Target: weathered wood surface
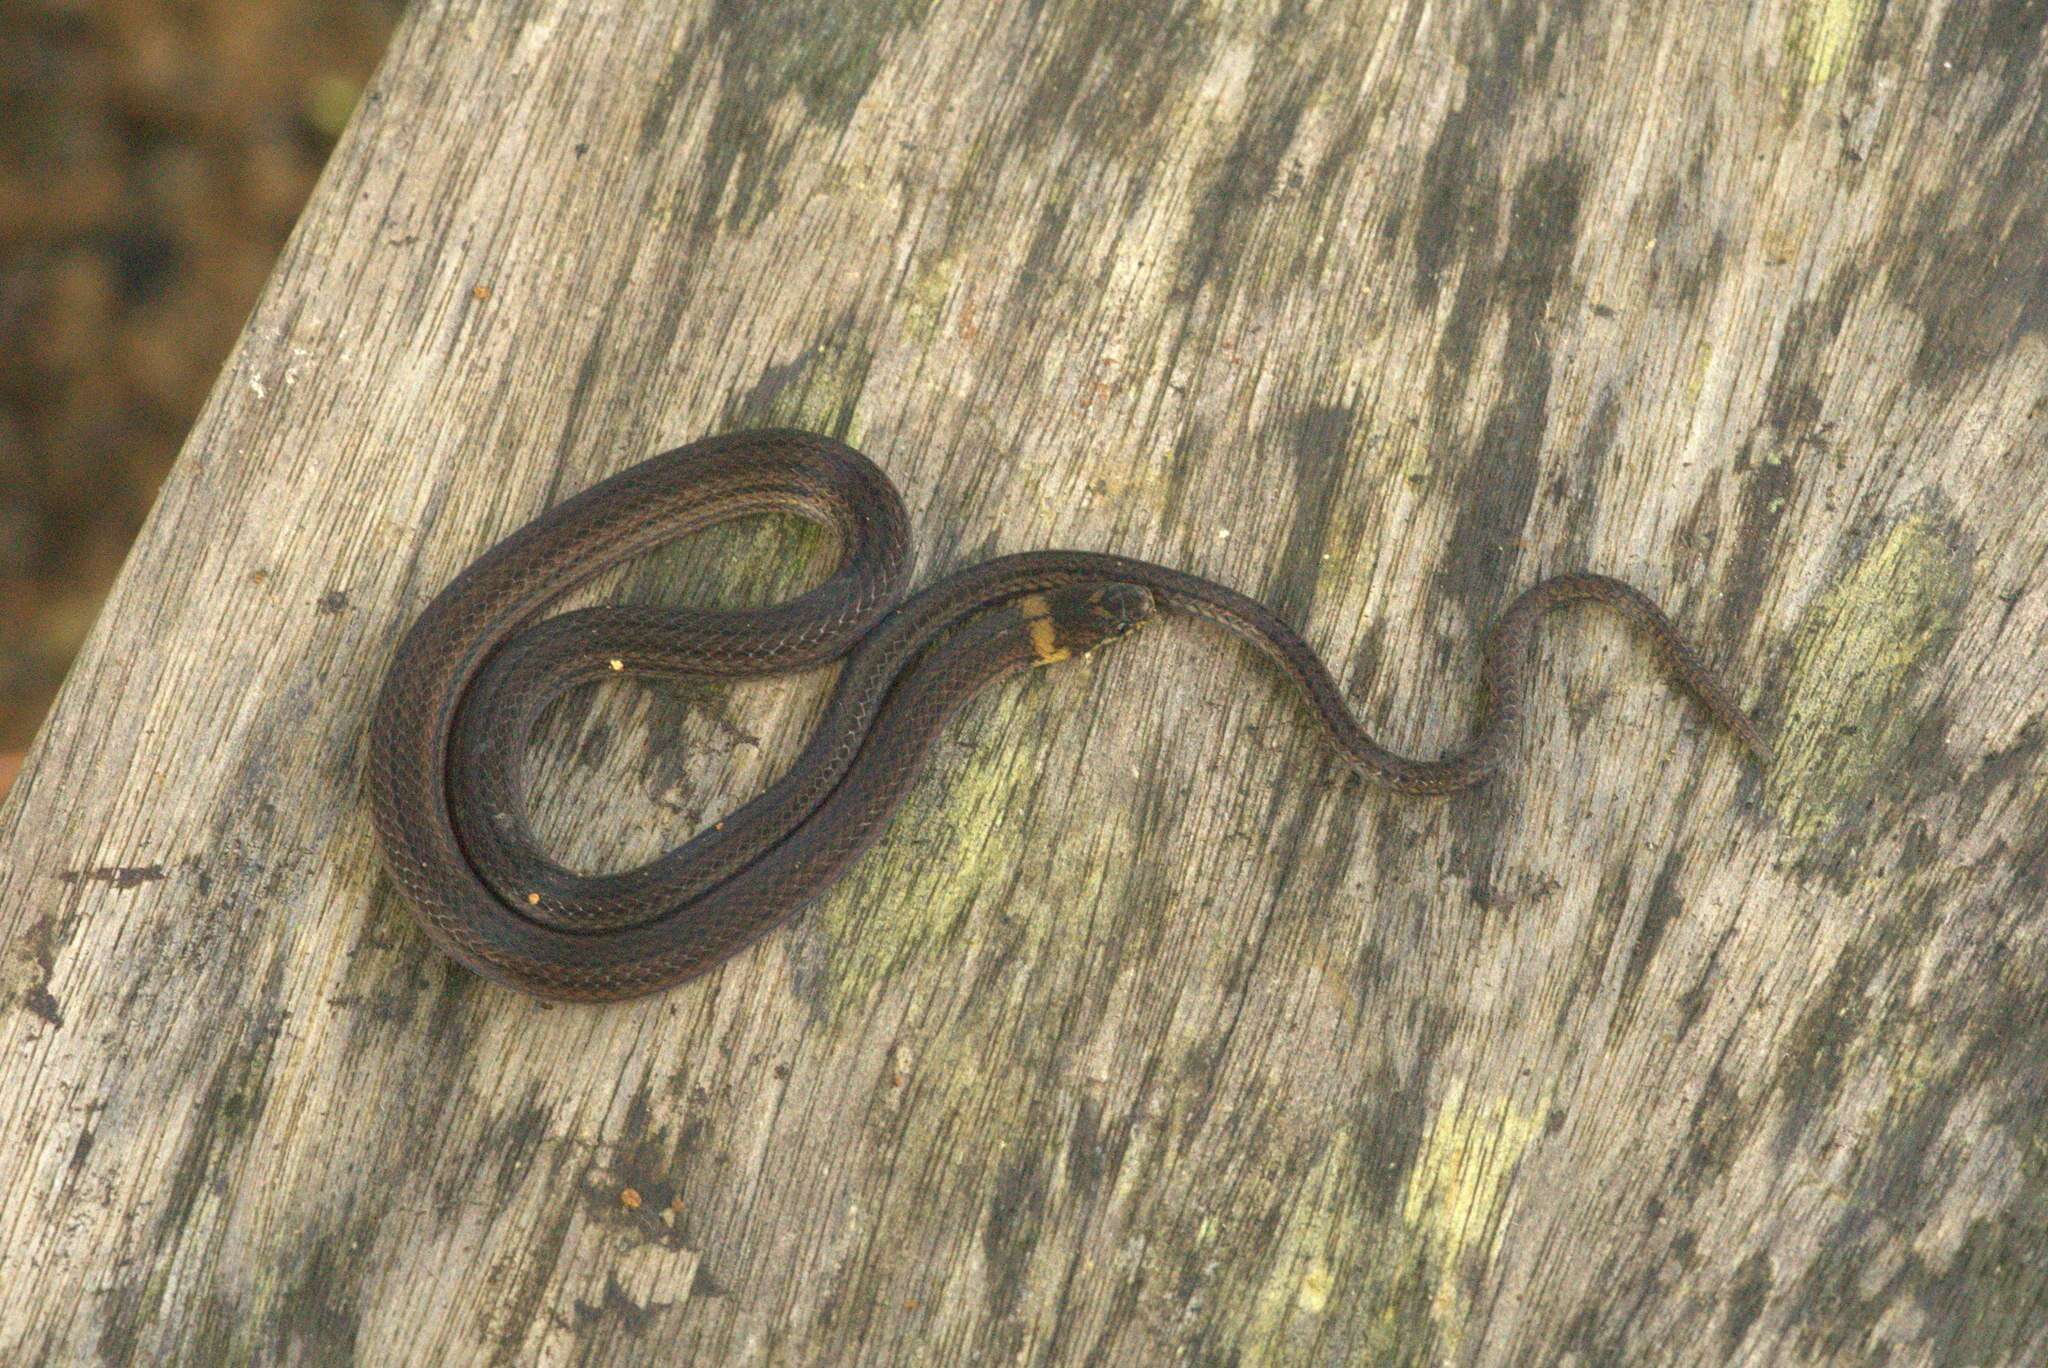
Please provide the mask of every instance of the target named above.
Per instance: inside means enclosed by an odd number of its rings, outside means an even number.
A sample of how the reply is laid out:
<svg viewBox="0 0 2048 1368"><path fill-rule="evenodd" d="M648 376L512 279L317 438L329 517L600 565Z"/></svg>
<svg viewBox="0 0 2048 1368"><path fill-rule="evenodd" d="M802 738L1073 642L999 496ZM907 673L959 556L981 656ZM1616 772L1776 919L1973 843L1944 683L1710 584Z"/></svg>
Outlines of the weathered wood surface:
<svg viewBox="0 0 2048 1368"><path fill-rule="evenodd" d="M1699 6L1095 3L466 4L420 0L286 254L0 821L0 1360L922 1362L2039 1362L2048 1351L2048 512L2048 56L2040 1ZM1427 753L1469 725L1477 630L1536 575L1592 567L1642 582L1743 680L1783 753L1761 777L1597 617L1554 624L1515 773L1481 794L1430 802L1339 783L1273 681L1227 641L1176 626L973 706L885 847L801 922L708 979L650 1002L552 1010L482 985L434 956L379 876L359 791L365 711L400 631L460 565L542 507L670 443L761 420L849 433L906 488L928 575L999 551L1071 544L1153 557L1265 594L1308 627L1389 739ZM543 744L543 831L585 863L644 856L742 798L791 754L827 680L698 694L615 689L560 711ZM768 523L662 556L610 593L769 595L817 571L815 538Z"/></svg>

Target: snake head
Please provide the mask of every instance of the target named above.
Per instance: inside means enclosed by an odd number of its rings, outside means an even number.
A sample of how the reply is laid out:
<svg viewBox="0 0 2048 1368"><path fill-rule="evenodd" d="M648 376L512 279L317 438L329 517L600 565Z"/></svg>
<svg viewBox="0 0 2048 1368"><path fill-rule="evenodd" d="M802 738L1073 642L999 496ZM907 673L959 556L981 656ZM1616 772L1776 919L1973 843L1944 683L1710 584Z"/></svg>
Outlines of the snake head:
<svg viewBox="0 0 2048 1368"><path fill-rule="evenodd" d="M1038 656L1043 663L1085 654L1125 636L1158 614L1153 595L1138 585L1116 582L1077 584L1045 594L1047 626L1038 633Z"/></svg>
<svg viewBox="0 0 2048 1368"><path fill-rule="evenodd" d="M1116 582L1104 584L1090 591L1086 600L1089 611L1100 624L1106 641L1126 635L1157 616L1157 604L1149 591L1136 584Z"/></svg>

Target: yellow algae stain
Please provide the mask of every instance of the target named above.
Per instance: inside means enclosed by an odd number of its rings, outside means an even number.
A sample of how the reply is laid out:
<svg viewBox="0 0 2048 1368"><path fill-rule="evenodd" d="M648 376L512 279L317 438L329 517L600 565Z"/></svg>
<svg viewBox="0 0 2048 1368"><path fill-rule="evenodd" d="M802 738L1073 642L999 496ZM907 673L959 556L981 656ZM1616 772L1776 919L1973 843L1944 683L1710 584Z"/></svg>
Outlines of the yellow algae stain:
<svg viewBox="0 0 2048 1368"><path fill-rule="evenodd" d="M1968 579L1968 561L1953 543L1953 530L1927 515L1912 515L1893 525L1813 608L1800 629L1784 694L1784 719L1776 739L1777 761L1771 774L1770 795L1788 834L1805 843L1826 838L1899 772L1921 718L1904 704L1919 667L1955 629Z"/></svg>
<svg viewBox="0 0 2048 1368"><path fill-rule="evenodd" d="M1705 341L1698 347L1687 381L1687 403L1689 407L1696 406L1712 371L1715 352L1711 341Z"/></svg>
<svg viewBox="0 0 2048 1368"><path fill-rule="evenodd" d="M1360 1202L1359 1150L1348 1133L1339 1132L1304 1180L1274 1239L1275 1254L1251 1298L1250 1310L1234 1339L1244 1362L1290 1362L1327 1349L1333 1335L1375 1362L1414 1357L1419 1346L1434 1340L1439 1357L1455 1357L1469 1315L1471 1272L1495 1257L1512 1212L1511 1180L1525 1152L1542 1133L1549 1108L1549 1092L1522 1105L1511 1099L1468 1100L1463 1083L1454 1081L1430 1122L1400 1197L1399 1215L1376 1213Z"/></svg>
<svg viewBox="0 0 2048 1368"><path fill-rule="evenodd" d="M1467 1099L1463 1080L1453 1080L1432 1117L1403 1195L1402 1216L1425 1241L1436 1276L1430 1313L1447 1345L1455 1349L1469 1313L1466 1268L1470 1261L1489 1262L1496 1252L1513 1207L1509 1183L1525 1151L1542 1132L1549 1109L1547 1095L1523 1106L1511 1098Z"/></svg>
<svg viewBox="0 0 2048 1368"><path fill-rule="evenodd" d="M952 254L924 262L916 268L902 289L902 304L905 333L918 344L928 344L939 334L946 310L959 276L959 258Z"/></svg>
<svg viewBox="0 0 2048 1368"><path fill-rule="evenodd" d="M1787 23L1785 42L1791 76L1803 87L1826 85L1840 72L1868 30L1876 10L1875 0L1804 0L1794 10Z"/></svg>
<svg viewBox="0 0 2048 1368"><path fill-rule="evenodd" d="M1240 1335L1239 1348L1250 1361L1267 1361L1286 1356L1289 1339L1315 1332L1313 1320L1329 1310L1340 1279L1332 1264L1347 1249L1366 1248L1371 1244L1344 1213L1349 1204L1343 1170L1352 1149L1348 1133L1339 1132L1301 1183L1297 1198L1275 1240L1275 1256L1253 1300L1251 1314Z"/></svg>
<svg viewBox="0 0 2048 1368"><path fill-rule="evenodd" d="M1323 1260L1319 1258L1312 1262L1308 1270L1304 1275L1296 1297L1296 1304L1298 1308L1311 1314L1321 1314L1327 1307L1329 1296L1334 1280L1331 1270Z"/></svg>

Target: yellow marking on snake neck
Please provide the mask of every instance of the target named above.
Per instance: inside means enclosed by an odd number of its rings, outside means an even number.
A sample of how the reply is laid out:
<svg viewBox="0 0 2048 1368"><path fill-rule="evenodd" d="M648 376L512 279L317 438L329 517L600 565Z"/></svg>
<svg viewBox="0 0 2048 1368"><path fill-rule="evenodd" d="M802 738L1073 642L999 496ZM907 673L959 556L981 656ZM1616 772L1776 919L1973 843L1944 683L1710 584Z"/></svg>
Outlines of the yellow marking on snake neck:
<svg viewBox="0 0 2048 1368"><path fill-rule="evenodd" d="M1018 606L1027 623L1038 664L1051 664L1067 659L1071 653L1059 643L1049 604L1042 594L1028 594L1019 599Z"/></svg>

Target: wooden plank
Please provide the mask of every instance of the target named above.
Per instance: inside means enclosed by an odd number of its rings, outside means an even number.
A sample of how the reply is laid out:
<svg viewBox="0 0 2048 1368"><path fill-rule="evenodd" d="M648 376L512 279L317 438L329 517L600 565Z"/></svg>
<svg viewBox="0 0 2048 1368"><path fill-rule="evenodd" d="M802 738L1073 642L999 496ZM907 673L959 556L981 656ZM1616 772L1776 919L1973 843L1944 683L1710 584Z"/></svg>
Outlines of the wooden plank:
<svg viewBox="0 0 2048 1368"><path fill-rule="evenodd" d="M2048 443L2048 63L2038 2L1637 7L1043 2L693 5L418 2L327 175L0 817L0 1359L615 1362L2039 1361L2048 1350L2048 760L2048 518L2039 495ZM1306 625L1392 742L1433 753L1468 727L1477 632L1540 573L1596 568L1641 582L1739 676L1782 747L1766 777L1672 698L1611 623L1574 617L1548 634L1516 771L1478 795L1429 802L1339 783L1275 684L1227 642L1177 626L977 702L883 848L799 924L700 983L620 1008L548 1008L482 985L434 957L379 875L359 790L365 713L399 633L461 564L542 508L665 445L767 420L846 433L906 489L926 577L999 551L1070 544L1162 559L1269 597ZM541 829L568 856L602 866L648 854L744 797L792 753L826 680L700 694L612 690L560 710L541 745ZM651 597L774 595L816 570L812 539L773 524L668 553L605 592Z"/></svg>

